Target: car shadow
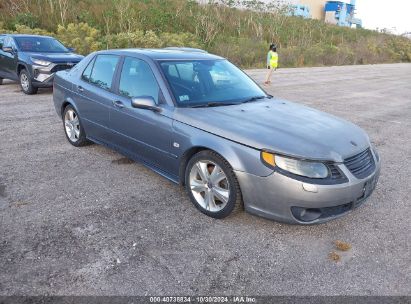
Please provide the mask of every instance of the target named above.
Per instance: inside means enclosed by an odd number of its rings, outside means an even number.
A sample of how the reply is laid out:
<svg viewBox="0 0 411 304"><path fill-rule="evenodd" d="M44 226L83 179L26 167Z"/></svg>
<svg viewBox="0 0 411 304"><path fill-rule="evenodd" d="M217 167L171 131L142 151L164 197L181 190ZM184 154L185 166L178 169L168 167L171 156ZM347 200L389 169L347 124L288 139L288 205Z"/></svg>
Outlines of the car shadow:
<svg viewBox="0 0 411 304"><path fill-rule="evenodd" d="M0 87L3 86L15 86L15 90L13 90L13 92L18 93L23 93L18 83L14 81L10 80L4 79L2 84ZM53 92L53 88L51 87L49 88L39 88L37 95L50 94Z"/></svg>

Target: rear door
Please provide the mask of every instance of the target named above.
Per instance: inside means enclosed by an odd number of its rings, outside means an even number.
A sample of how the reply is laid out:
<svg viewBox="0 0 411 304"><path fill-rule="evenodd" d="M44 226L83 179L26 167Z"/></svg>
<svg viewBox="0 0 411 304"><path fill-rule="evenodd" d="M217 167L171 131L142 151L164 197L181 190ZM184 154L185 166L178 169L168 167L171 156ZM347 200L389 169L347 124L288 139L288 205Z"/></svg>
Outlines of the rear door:
<svg viewBox="0 0 411 304"><path fill-rule="evenodd" d="M109 128L108 130L110 110L113 102L117 96L112 92L113 80L120 58L119 56L115 55L102 54L94 57L90 62L83 72L81 78L73 89L78 95L78 101L77 106L85 128L87 135L95 140L109 143Z"/></svg>
<svg viewBox="0 0 411 304"><path fill-rule="evenodd" d="M150 110L133 108L131 104L131 97L149 96L153 97L158 106L164 106L163 96L155 76L148 62L134 57L125 57L119 77L117 101L111 106L110 122L110 126L115 134L113 137L117 144L125 153L130 155L134 158L138 158L155 166L159 169L168 173L171 171L173 157L171 153L172 129L172 119L163 115L161 112L154 112Z"/></svg>

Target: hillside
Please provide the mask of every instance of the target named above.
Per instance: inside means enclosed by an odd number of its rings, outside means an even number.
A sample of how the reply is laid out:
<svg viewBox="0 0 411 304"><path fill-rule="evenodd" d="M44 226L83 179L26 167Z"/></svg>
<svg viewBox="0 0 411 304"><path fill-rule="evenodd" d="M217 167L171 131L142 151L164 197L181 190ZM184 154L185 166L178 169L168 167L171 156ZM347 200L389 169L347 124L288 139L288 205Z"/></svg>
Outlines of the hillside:
<svg viewBox="0 0 411 304"><path fill-rule="evenodd" d="M251 7L255 1L249 1L251 10L240 10L229 6L217 5L200 5L195 1L175 0L4 0L0 4L0 32L42 33L55 36L68 45L76 48L78 52L85 54L95 50L110 48L182 46L200 47L227 58L243 67L263 67L269 41L273 41L279 45L280 63L281 67L336 65L405 62L411 62L411 41L406 38L363 29L349 29L325 24L320 21L285 16L280 8L272 5L262 8ZM229 5L231 0L225 0Z"/></svg>

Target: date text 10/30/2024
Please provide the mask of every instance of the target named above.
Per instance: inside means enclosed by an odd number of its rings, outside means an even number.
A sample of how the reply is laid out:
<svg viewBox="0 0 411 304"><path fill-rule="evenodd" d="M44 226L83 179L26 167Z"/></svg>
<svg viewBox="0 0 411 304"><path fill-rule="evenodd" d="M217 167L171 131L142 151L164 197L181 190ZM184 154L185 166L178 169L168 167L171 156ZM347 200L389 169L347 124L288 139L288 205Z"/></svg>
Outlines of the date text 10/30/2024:
<svg viewBox="0 0 411 304"><path fill-rule="evenodd" d="M158 297L150 297L150 303L256 303L256 299L254 297L242 296L233 296L229 297L223 296L213 297L215 296L198 296L194 297L186 296L160 296Z"/></svg>

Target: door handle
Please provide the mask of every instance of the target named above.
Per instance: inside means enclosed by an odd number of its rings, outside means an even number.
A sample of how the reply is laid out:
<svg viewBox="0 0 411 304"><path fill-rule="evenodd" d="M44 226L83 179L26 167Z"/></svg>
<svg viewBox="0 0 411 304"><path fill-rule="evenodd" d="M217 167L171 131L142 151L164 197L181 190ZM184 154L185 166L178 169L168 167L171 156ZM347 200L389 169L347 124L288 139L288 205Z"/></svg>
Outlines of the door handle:
<svg viewBox="0 0 411 304"><path fill-rule="evenodd" d="M83 92L84 90L85 89L81 86L79 86L77 87L78 91Z"/></svg>
<svg viewBox="0 0 411 304"><path fill-rule="evenodd" d="M112 102L114 106L121 109L124 108L124 104L120 101L114 101Z"/></svg>

